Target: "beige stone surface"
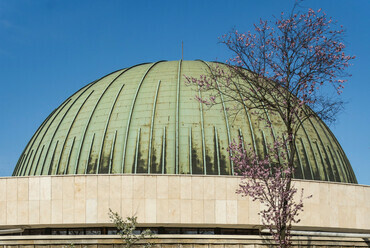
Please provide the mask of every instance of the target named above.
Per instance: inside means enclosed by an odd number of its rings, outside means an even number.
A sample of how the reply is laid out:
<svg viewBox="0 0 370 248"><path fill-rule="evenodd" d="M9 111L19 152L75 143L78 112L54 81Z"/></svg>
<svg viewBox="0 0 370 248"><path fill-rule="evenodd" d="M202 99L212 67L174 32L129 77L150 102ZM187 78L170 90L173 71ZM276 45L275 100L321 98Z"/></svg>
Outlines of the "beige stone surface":
<svg viewBox="0 0 370 248"><path fill-rule="evenodd" d="M156 223L157 221L157 215L156 217L157 209L157 201L156 199L152 199L148 198L150 199L145 199L144 205L145 209L145 222L148 223Z"/></svg>
<svg viewBox="0 0 370 248"><path fill-rule="evenodd" d="M204 207L204 223L208 224L209 223L215 223L215 200L205 200L203 201Z"/></svg>
<svg viewBox="0 0 370 248"><path fill-rule="evenodd" d="M8 201L6 202L6 206L7 212L6 210L7 220L7 224L17 224L18 222L17 214L18 208L18 202L16 201Z"/></svg>
<svg viewBox="0 0 370 248"><path fill-rule="evenodd" d="M227 219L227 207L226 200L215 200L215 213L216 219L215 217L215 222L219 224L226 223Z"/></svg>
<svg viewBox="0 0 370 248"><path fill-rule="evenodd" d="M39 195L40 197L40 186L39 188L40 178L42 177L30 177L28 178L29 184L29 197L28 197L30 201L33 200L40 200ZM59 190L62 194L62 187L59 188L54 190Z"/></svg>
<svg viewBox="0 0 370 248"><path fill-rule="evenodd" d="M40 177L40 186L40 200L51 200L51 189L52 191L51 184L51 177Z"/></svg>
<svg viewBox="0 0 370 248"><path fill-rule="evenodd" d="M18 204L17 211L18 211L17 216L18 220L27 220L29 217L29 208L28 210L29 206L28 204L29 202L27 201L18 201L17 206Z"/></svg>
<svg viewBox="0 0 370 248"><path fill-rule="evenodd" d="M40 222L40 201L35 200L31 200L30 202L29 200L29 224L39 224ZM8 216L10 217L9 214Z"/></svg>
<svg viewBox="0 0 370 248"><path fill-rule="evenodd" d="M52 199L59 200L63 199L63 181L62 177L51 177L52 187L51 192L52 190ZM29 191L31 190L30 188Z"/></svg>
<svg viewBox="0 0 370 248"><path fill-rule="evenodd" d="M125 217L136 215L139 223L180 226L215 225L220 226L252 226L261 224L258 212L263 206L247 197L235 194L240 178L227 176L149 175L77 175L75 176L44 176L32 177L0 178L0 227L5 229L7 225L16 226L28 226L36 228L42 225L76 225L103 224L111 223L108 214L110 208ZM306 196L312 194L312 198L305 200L304 212L299 216L303 220L298 224L302 229L315 227L321 230L370 230L370 186L308 181L294 181L297 189L304 188Z"/></svg>
<svg viewBox="0 0 370 248"><path fill-rule="evenodd" d="M169 198L170 199L176 199L176 200L180 199L180 177L178 176L172 176L174 177L169 177L168 183L168 187L169 191L168 190Z"/></svg>
<svg viewBox="0 0 370 248"><path fill-rule="evenodd" d="M0 201L0 222L2 225L6 225L7 221L7 205L6 201Z"/></svg>
<svg viewBox="0 0 370 248"><path fill-rule="evenodd" d="M192 217L192 213L191 200L187 199L183 199L181 200L180 213L180 217L181 223L187 224L185 223L190 223L192 222L191 215Z"/></svg>
<svg viewBox="0 0 370 248"><path fill-rule="evenodd" d="M62 223L63 223L63 200L55 199L57 200L52 200L51 205L51 223L55 224Z"/></svg>
<svg viewBox="0 0 370 248"><path fill-rule="evenodd" d="M160 199L168 199L168 187L169 189L168 182L168 178L169 177L161 176L157 178L157 198Z"/></svg>
<svg viewBox="0 0 370 248"><path fill-rule="evenodd" d="M180 177L180 197L181 199L185 199L190 200L192 195L191 187L188 185L191 185L191 177L189 176L182 176L184 177Z"/></svg>
<svg viewBox="0 0 370 248"><path fill-rule="evenodd" d="M40 206L40 224L47 224L51 223L51 200L41 200L40 203L39 208Z"/></svg>
<svg viewBox="0 0 370 248"><path fill-rule="evenodd" d="M17 188L18 192L17 193L18 201L23 201L28 200L29 190L28 192L28 187L29 183L28 180L24 180L23 178L18 178L18 182L17 183L18 187ZM2 185L4 184L0 184L0 187L4 186ZM2 193L0 190L0 194ZM0 182L2 181L1 179ZM49 176L48 178L50 178ZM1 201L1 197L0 199Z"/></svg>
<svg viewBox="0 0 370 248"><path fill-rule="evenodd" d="M86 213L85 211L86 219L86 223L97 223L98 216L98 212L97 199L87 199L86 202Z"/></svg>

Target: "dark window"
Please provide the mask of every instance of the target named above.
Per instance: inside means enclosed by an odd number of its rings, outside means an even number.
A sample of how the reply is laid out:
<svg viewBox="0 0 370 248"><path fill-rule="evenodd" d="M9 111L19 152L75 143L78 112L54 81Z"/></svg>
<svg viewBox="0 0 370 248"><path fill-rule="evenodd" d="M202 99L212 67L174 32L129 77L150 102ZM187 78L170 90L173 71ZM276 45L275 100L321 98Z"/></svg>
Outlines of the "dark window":
<svg viewBox="0 0 370 248"><path fill-rule="evenodd" d="M213 229L199 229L199 234L210 235L211 235L215 234L215 230Z"/></svg>
<svg viewBox="0 0 370 248"><path fill-rule="evenodd" d="M86 235L98 235L102 234L102 232L100 228L87 228L86 231Z"/></svg>
<svg viewBox="0 0 370 248"><path fill-rule="evenodd" d="M153 234L158 234L159 232L158 228L149 228L149 229L152 233ZM147 229L146 228L146 230L147 230Z"/></svg>
<svg viewBox="0 0 370 248"><path fill-rule="evenodd" d="M190 228L183 228L182 230L182 234L197 234L197 232L198 234L197 229L193 228L194 229Z"/></svg>
<svg viewBox="0 0 370 248"><path fill-rule="evenodd" d="M69 229L68 231L68 235L84 235L84 229Z"/></svg>
<svg viewBox="0 0 370 248"><path fill-rule="evenodd" d="M115 228L108 228L107 233L109 235L116 235L118 232L119 231Z"/></svg>
<svg viewBox="0 0 370 248"><path fill-rule="evenodd" d="M256 229L245 229L223 228L191 228L161 227L151 227L153 228L140 227L133 231L133 234L141 234L145 230L149 229L153 234L183 234L194 235L198 234L209 235L220 235L218 234L227 235L258 235L260 232ZM112 227L109 228L105 227L99 228L55 228L33 229L26 229L23 233L17 234L3 234L6 235L13 235L11 236L20 235L107 235L114 235L119 234L116 228Z"/></svg>
<svg viewBox="0 0 370 248"><path fill-rule="evenodd" d="M52 235L67 235L67 229L52 229Z"/></svg>
<svg viewBox="0 0 370 248"><path fill-rule="evenodd" d="M235 234L235 229L221 229L221 234L226 235L230 235Z"/></svg>
<svg viewBox="0 0 370 248"><path fill-rule="evenodd" d="M181 232L180 233L180 228L164 228L164 233L167 234L180 234Z"/></svg>

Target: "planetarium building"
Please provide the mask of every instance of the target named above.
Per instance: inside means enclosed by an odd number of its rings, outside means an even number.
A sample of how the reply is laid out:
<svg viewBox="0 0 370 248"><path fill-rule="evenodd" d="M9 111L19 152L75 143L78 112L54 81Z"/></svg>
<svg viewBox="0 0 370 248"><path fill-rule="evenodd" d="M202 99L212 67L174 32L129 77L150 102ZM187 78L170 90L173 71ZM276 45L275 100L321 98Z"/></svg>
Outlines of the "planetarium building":
<svg viewBox="0 0 370 248"><path fill-rule="evenodd" d="M237 115L231 115L227 101L210 108L194 100L194 95L201 96L206 93L185 85L184 75L196 77L209 72L214 63L199 61L184 61L180 60L141 64L113 72L87 85L68 98L48 116L31 138L16 164L12 177L0 178L0 246L13 245L20 247L63 247L70 244L83 247L118 247L121 242L108 215L109 209L119 213L123 217L137 215L140 228L149 228L156 234L152 242L161 247L175 247L186 246L195 248L208 246L231 247L268 247L272 239L264 232L258 213L263 206L235 193L242 178L235 176L227 148L233 140L241 136L244 144L252 146L258 154L264 155L275 137L282 134L282 124L276 115L266 112L266 116L272 123L272 131L246 108ZM337 140L327 126L319 118L309 118L299 130L296 143L297 155L294 182L297 188L302 188L313 197L305 201L304 211L300 216L302 221L293 227L293 245L300 246L368 247L370 238L370 186L358 185L351 165Z"/></svg>

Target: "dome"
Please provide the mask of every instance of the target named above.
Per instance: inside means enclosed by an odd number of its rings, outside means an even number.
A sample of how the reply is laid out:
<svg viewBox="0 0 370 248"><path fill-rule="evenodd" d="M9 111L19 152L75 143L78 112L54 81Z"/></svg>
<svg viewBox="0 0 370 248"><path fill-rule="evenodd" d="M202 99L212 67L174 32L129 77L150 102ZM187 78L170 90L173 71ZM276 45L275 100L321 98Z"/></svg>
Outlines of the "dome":
<svg viewBox="0 0 370 248"><path fill-rule="evenodd" d="M195 77L205 74L214 63L201 61L161 61L153 63L141 64L113 72L87 85L68 98L48 116L35 133L22 153L12 175L15 176L82 174L116 174L123 173L233 175L233 170L227 149L232 140L241 136L246 144L253 145L259 154L266 152L266 144L273 142L274 136L281 133L281 123L275 115L270 115L273 126L273 132L267 129L261 121L246 111L235 116L229 116L227 103L209 108L194 100L195 95L202 94L192 87L186 86L184 75ZM297 136L297 163L294 177L301 179L357 183L356 177L344 152L329 128L320 120L311 118L304 123Z"/></svg>

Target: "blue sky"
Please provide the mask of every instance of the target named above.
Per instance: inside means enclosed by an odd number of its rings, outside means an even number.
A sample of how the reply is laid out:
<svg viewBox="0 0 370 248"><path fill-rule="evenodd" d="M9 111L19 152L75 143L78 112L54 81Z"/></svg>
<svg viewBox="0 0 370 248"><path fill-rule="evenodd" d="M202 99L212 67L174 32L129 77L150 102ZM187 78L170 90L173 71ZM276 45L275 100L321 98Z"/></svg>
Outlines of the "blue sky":
<svg viewBox="0 0 370 248"><path fill-rule="evenodd" d="M181 41L184 40L184 60L199 59L224 61L231 55L224 46L218 43L218 37L235 27L241 31L247 31L261 18L265 19L291 9L294 2L286 0L196 1L125 1L103 0L99 1L45 0L32 1L12 0L0 0L0 157L0 176L9 176L26 144L41 123L53 109L74 92L90 82L115 70L140 63L161 60L177 60L181 58ZM369 80L370 56L370 18L368 12L370 8L370 1L366 0L349 1L337 0L315 1L302 2L303 8L321 8L346 28L347 32L345 39L349 53L357 57L349 71L352 75L342 95L347 104L344 111L338 116L338 121L331 128L347 155L361 184L370 185L370 84Z"/></svg>

